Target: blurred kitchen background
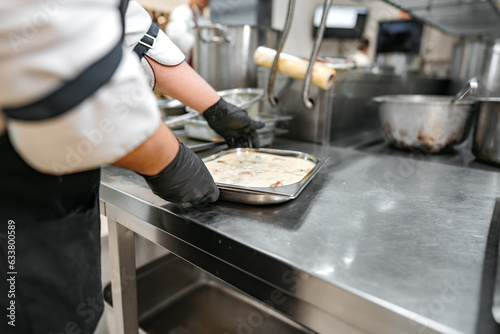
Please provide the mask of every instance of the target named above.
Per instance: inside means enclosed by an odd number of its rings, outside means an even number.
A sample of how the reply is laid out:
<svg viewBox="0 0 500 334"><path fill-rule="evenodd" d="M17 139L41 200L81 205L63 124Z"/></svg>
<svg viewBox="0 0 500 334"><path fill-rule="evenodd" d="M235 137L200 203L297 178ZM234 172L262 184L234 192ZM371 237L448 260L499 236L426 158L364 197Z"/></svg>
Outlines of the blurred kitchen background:
<svg viewBox="0 0 500 334"><path fill-rule="evenodd" d="M295 139L346 146L357 145L380 138L380 127L373 96L396 94L455 95L471 77L481 75L495 77L499 72L497 65L488 63L488 53L495 53L496 37L499 32L500 13L497 0L445 0L441 1L421 0L412 1L336 0L332 4L318 56L333 62L345 60L358 51L361 39L367 38L369 45L366 52L370 65L337 71L333 87L329 90L322 90L312 85L310 95L316 106L312 111L304 112L301 101L302 82L287 83L287 78L278 73L274 92L281 95L279 108L272 108L264 97L263 111L291 115L294 119L286 124L286 136ZM254 65L252 56L256 47L263 44L276 50L287 16L289 0L212 0L208 6L212 22L224 25L240 44L225 47L218 44L208 45L198 38L194 48L194 68L218 90L246 87L259 87L267 89L269 70ZM309 58L314 44L324 2L320 0L297 0L290 31L282 52L296 57ZM176 6L187 3L187 0L139 0L163 29L169 21L169 15ZM259 31L243 31L244 26L259 27ZM277 35L262 38L263 30Z"/></svg>
<svg viewBox="0 0 500 334"><path fill-rule="evenodd" d="M271 27L279 30L283 29L285 23L288 4L288 0L211 0L209 6L212 22L227 25L245 25ZM428 76L445 78L450 77L455 43L459 41L458 37L447 35L430 26L424 25L422 34L420 52L418 53L420 65L419 69ZM314 41L313 28L313 19L316 8L323 5L323 1L314 0L302 1L298 0L296 4L290 36L282 52L293 54L300 57L309 57ZM376 0L335 0L333 6L347 6L366 7L369 11L361 34L370 40L368 55L375 63L376 55L377 36L379 31L379 22L411 19L408 14L385 2ZM357 46L357 38L344 38L328 37L323 40L320 51L320 56L347 57ZM187 3L187 0L138 0L142 5L151 12L161 26L165 27L170 13L176 6Z"/></svg>

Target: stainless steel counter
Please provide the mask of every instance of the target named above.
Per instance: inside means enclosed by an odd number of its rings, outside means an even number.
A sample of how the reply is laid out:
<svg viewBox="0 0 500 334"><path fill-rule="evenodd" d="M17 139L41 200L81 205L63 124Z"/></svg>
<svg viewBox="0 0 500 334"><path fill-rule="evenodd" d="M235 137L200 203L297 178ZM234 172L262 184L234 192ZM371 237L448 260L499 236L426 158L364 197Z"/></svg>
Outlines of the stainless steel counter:
<svg viewBox="0 0 500 334"><path fill-rule="evenodd" d="M493 277L489 277L496 259L484 261L488 251L498 240L498 236L487 238L491 226L496 225L499 219L493 215L496 199L500 197L500 175L495 171L486 171L423 161L415 156L390 156L332 147L326 152L331 158L297 199L284 204L261 207L222 202L202 208L168 203L153 195L142 178L129 171L113 167L103 167L101 193L102 210L110 222L110 243L114 273L114 295L118 326L124 332L136 332L137 321L134 317L134 262L130 252L133 247L133 231L158 244L317 332L330 333L496 333L498 328L488 313ZM278 141L274 147L298 150L314 154L325 154L315 146L300 142Z"/></svg>

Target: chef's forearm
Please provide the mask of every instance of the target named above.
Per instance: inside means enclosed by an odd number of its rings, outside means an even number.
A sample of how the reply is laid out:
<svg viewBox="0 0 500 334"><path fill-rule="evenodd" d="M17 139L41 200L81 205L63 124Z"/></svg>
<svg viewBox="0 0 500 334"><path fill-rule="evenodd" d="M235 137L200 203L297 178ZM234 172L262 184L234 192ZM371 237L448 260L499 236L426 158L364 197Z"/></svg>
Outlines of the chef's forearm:
<svg viewBox="0 0 500 334"><path fill-rule="evenodd" d="M144 175L155 175L162 171L170 162L172 162L179 150L179 144L177 138L165 125L161 124L160 125L154 134L135 149L117 161L113 163L113 165L129 169Z"/></svg>
<svg viewBox="0 0 500 334"><path fill-rule="evenodd" d="M202 113L209 107L216 103L219 99L217 92L197 73L185 62L175 66L167 66L160 64L148 57L147 59L151 65L155 74L156 82L156 89L167 95L179 100L186 105Z"/></svg>

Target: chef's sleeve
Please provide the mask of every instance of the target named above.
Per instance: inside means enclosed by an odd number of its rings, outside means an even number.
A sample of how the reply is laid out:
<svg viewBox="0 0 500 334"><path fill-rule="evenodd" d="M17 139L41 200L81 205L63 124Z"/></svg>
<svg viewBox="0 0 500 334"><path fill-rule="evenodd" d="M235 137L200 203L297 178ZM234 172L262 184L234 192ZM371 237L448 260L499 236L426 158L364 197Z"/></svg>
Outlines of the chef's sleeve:
<svg viewBox="0 0 500 334"><path fill-rule="evenodd" d="M137 56L124 51L116 70L109 80L97 91L75 106L56 116L41 115L28 120L17 118L15 114L7 116L7 108L11 110L36 102L55 91L107 54L118 45L121 49L122 25L117 0L83 1L58 1L18 0L0 4L0 104L0 135L8 134L16 151L29 165L41 172L51 174L67 174L97 168L101 165L114 162L138 147L156 131L160 123L160 115L155 98L149 87Z"/></svg>
<svg viewBox="0 0 500 334"><path fill-rule="evenodd" d="M152 22L151 15L134 0L130 0L128 8L125 17L125 42L128 53L132 53L132 50L147 32ZM170 39L164 32L160 29L156 38L153 43L153 47L149 49L146 55L157 62L167 66L173 66L178 65L185 60L185 55ZM155 77L153 69L146 59L142 57L141 64L148 80L149 85L152 89L155 84Z"/></svg>

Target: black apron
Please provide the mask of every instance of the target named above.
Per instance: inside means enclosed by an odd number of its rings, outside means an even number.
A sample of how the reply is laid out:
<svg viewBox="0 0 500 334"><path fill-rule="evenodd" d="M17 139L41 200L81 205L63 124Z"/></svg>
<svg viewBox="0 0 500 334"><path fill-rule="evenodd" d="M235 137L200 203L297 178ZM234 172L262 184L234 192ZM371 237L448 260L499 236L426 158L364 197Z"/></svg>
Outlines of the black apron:
<svg viewBox="0 0 500 334"><path fill-rule="evenodd" d="M77 333L82 334L94 332L104 308L101 285L99 195L100 173L99 169L62 176L55 176L39 173L24 162L14 149L6 133L0 136L0 281L0 333ZM89 97L110 80L121 60L122 50L121 41L103 57L50 94L28 105L12 108L3 108L2 111L7 118L34 122L59 116L70 110ZM153 23L134 50L141 58L153 46L159 28ZM12 242L12 226L15 226L15 264L11 267L8 244ZM120 0L122 22L129 0Z"/></svg>
<svg viewBox="0 0 500 334"><path fill-rule="evenodd" d="M1 314L0 333L93 333L102 314L103 309L100 262L100 223L98 205L98 194L100 175L99 169L59 177L39 173L26 164L13 149L6 134L0 136L0 204L1 240L0 277L2 284L0 303ZM8 266L8 226L15 225L15 262L12 268ZM15 300L14 314L8 309Z"/></svg>
<svg viewBox="0 0 500 334"><path fill-rule="evenodd" d="M94 332L104 309L101 284L99 195L100 173L99 169L62 176L55 176L39 173L24 162L14 149L6 133L0 136L0 333L70 333L89 334ZM46 96L27 105L1 109L4 115L11 119L35 122L60 116L84 101L110 80L122 59L121 40L108 53ZM12 226L15 226L15 255L10 257L12 249ZM128 0L122 0L122 5L128 4ZM122 14L127 10L121 7Z"/></svg>

